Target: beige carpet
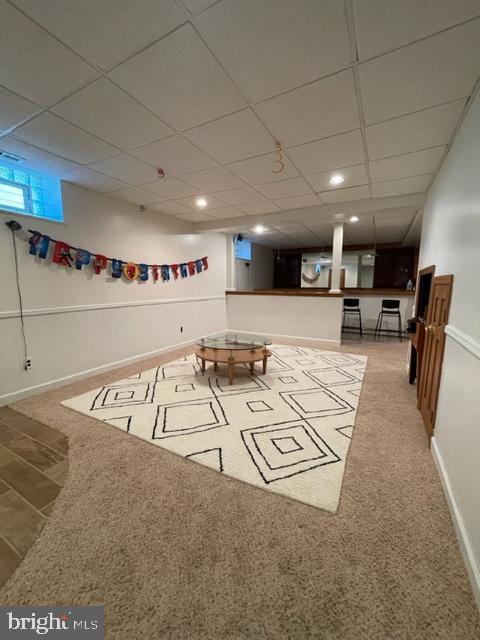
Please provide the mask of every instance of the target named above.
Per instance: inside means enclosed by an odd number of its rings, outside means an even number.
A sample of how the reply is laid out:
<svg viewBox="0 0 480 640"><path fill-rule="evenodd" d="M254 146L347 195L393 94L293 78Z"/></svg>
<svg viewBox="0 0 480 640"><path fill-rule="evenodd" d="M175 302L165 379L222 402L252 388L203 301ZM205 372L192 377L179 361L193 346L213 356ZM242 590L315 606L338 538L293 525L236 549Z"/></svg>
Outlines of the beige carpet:
<svg viewBox="0 0 480 640"><path fill-rule="evenodd" d="M473 640L480 637L479 620L440 484L415 406L415 389L408 385L405 367L407 345L365 344L343 348L345 352L369 355L369 360L352 444L348 458L339 512L335 515L271 494L186 461L179 457L60 406L60 401L107 383L113 377L110 373L17 403L15 408L69 435L69 471L66 484L42 533L0 596L0 602L12 604L105 604L108 639L117 640L323 639L328 640ZM161 363L158 358L121 370L122 378ZM165 355L163 363L187 352Z"/></svg>
<svg viewBox="0 0 480 640"><path fill-rule="evenodd" d="M334 513L338 507L347 456L351 440L367 360L364 356L341 354L326 350L286 345L271 345L266 375L259 364L252 374L246 365L236 365L234 379L230 385L226 366L220 365L217 372L211 363L203 374L194 354L122 379L114 374L108 384L62 402L62 405L127 432L188 459L255 486Z"/></svg>

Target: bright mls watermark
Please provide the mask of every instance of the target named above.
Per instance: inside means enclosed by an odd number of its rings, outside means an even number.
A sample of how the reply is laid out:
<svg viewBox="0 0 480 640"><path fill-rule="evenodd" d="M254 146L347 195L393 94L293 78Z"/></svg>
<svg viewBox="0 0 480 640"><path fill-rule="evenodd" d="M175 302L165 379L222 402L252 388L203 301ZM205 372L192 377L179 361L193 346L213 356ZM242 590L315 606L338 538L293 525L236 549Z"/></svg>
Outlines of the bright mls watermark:
<svg viewBox="0 0 480 640"><path fill-rule="evenodd" d="M0 640L28 640L41 637L54 638L55 640L68 639L74 637L79 639L86 638L90 640L104 640L104 612L102 606L70 606L60 607L36 606L32 607L24 606L16 606L12 607L0 606Z"/></svg>

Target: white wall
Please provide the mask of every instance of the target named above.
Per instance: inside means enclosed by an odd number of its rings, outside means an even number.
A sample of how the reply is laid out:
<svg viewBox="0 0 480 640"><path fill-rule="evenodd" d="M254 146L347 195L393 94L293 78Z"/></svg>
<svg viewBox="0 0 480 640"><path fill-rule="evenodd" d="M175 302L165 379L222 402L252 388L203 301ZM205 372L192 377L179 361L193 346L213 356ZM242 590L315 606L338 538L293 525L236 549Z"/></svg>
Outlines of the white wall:
<svg viewBox="0 0 480 640"><path fill-rule="evenodd" d="M423 218L422 240L419 261L419 268L434 264L436 268L435 275L454 274L453 292L433 445L447 487L450 492L452 508L458 529L463 534L462 541L471 578L477 589L477 597L480 605L480 362L480 301L479 284L480 244L480 97L477 95L459 131L442 168L428 196Z"/></svg>
<svg viewBox="0 0 480 640"><path fill-rule="evenodd" d="M16 216L0 214L0 270L2 274L0 301L0 404L12 401L23 394L45 389L52 381L63 381L84 372L106 368L110 365L163 349L226 327L225 292L226 278L225 237L219 234L199 235L189 234L190 225L156 212L139 213L137 207L105 195L68 184L63 184L65 224L59 224L20 216L16 217L25 228L34 228L52 237L92 251L136 262L169 263L209 256L210 268L201 274L165 283L149 281L144 283L113 279L106 271L97 277L91 268L80 271L65 268L28 255L28 243L18 240L19 267L23 298L28 349L34 368L25 372L15 279L11 232L3 223Z"/></svg>
<svg viewBox="0 0 480 640"><path fill-rule="evenodd" d="M273 286L273 250L267 247L252 243L252 261L247 261L236 259L236 288L239 290L271 289Z"/></svg>
<svg viewBox="0 0 480 640"><path fill-rule="evenodd" d="M296 337L330 341L340 345L341 337L341 317L343 298L332 296L314 296L308 295L300 296L251 294L253 295L227 295L227 325L229 329L264 334L268 336Z"/></svg>

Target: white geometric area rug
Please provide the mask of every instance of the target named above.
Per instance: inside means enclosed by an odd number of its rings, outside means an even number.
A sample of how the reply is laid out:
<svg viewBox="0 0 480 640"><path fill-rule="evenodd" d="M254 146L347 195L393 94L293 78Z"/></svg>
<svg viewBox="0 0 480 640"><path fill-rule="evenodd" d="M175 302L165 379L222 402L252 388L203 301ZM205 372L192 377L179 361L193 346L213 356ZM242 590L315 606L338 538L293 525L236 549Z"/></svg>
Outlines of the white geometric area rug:
<svg viewBox="0 0 480 640"><path fill-rule="evenodd" d="M194 355L151 369L62 402L65 406L109 424L179 455L260 488L283 495L331 512L337 512L347 455L351 440L367 357L286 345L272 345L266 376L261 375L261 363L257 364L252 376L246 366L236 366L233 386L229 386L225 367L219 366L218 373L210 365L203 376Z"/></svg>

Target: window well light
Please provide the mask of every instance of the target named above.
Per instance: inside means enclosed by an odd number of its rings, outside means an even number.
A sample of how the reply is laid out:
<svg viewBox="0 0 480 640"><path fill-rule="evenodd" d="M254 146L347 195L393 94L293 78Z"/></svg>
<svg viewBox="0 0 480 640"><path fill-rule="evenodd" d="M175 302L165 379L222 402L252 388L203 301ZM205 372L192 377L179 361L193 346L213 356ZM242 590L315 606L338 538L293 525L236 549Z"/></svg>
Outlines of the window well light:
<svg viewBox="0 0 480 640"><path fill-rule="evenodd" d="M351 217L350 218L350 222L354 223L359 221L359 218L357 216L353 216Z"/></svg>
<svg viewBox="0 0 480 640"><path fill-rule="evenodd" d="M333 186L337 186L341 184L345 181L345 179L343 175L337 173L332 175L329 180L329 184Z"/></svg>
<svg viewBox="0 0 480 640"><path fill-rule="evenodd" d="M207 201L205 198L201 197L200 197L196 199L196 206L200 208L205 208L207 205Z"/></svg>
<svg viewBox="0 0 480 640"><path fill-rule="evenodd" d="M255 233L260 234L264 232L265 231L265 227L264 226L259 224L260 225L256 225L254 228Z"/></svg>

